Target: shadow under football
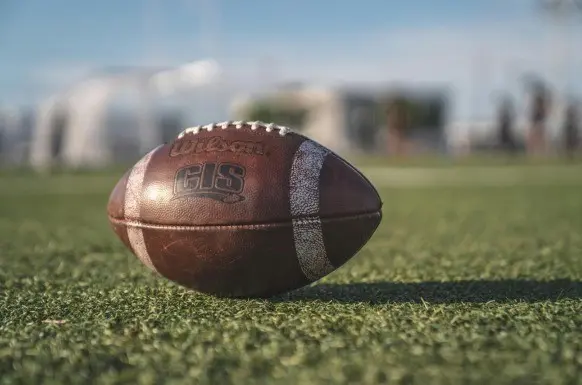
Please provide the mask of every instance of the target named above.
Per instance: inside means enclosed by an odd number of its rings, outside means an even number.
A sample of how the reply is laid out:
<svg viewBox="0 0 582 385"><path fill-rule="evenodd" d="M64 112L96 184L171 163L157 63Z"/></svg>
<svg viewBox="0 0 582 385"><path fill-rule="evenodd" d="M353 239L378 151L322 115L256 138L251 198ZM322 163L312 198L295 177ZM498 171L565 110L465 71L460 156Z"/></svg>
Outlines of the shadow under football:
<svg viewBox="0 0 582 385"><path fill-rule="evenodd" d="M504 280L467 280L461 281L404 283L384 282L338 284L318 284L300 289L290 293L269 299L274 302L307 301L316 301L350 303L369 303L373 304L396 303L419 303L423 302L438 303L484 303L492 301L504 303L509 302L529 302L552 301L563 299L582 299L582 282L568 279L562 279L543 281L523 279L506 279Z"/></svg>

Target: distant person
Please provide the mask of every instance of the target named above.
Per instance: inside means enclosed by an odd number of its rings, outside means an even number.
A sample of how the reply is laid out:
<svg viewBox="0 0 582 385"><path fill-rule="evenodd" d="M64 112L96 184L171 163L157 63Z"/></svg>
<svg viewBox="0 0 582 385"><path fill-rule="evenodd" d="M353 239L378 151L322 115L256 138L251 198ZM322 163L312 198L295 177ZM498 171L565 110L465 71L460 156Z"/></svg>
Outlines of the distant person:
<svg viewBox="0 0 582 385"><path fill-rule="evenodd" d="M516 141L513 134L514 114L514 109L511 101L509 98L505 98L502 102L499 110L498 123L498 127L499 143L502 151L508 152L514 154L517 149Z"/></svg>
<svg viewBox="0 0 582 385"><path fill-rule="evenodd" d="M373 151L376 147L376 127L374 123L374 117L368 108L362 107L358 107L354 112L352 118L352 123L355 127L361 148L366 151Z"/></svg>
<svg viewBox="0 0 582 385"><path fill-rule="evenodd" d="M550 106L550 96L544 85L540 83L534 85L531 115L530 122L531 123L528 140L528 152L535 154L539 154L545 152L546 148L546 121L549 114Z"/></svg>
<svg viewBox="0 0 582 385"><path fill-rule="evenodd" d="M398 156L406 155L408 151L407 134L409 127L409 112L406 106L406 102L398 97L397 99L392 101L389 106L387 112L388 138L388 149L389 153Z"/></svg>
<svg viewBox="0 0 582 385"><path fill-rule="evenodd" d="M566 111L566 115L564 123L564 137L565 151L568 157L573 157L578 149L579 143L579 116L577 108L574 104L570 104Z"/></svg>

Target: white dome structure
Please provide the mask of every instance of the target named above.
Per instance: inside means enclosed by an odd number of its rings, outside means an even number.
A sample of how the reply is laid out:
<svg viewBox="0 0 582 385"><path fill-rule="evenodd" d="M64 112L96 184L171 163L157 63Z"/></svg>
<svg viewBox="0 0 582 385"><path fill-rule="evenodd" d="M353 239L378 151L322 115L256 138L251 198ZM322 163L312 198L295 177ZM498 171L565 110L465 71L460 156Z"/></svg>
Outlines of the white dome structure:
<svg viewBox="0 0 582 385"><path fill-rule="evenodd" d="M94 168L103 167L116 162L119 157L114 148L119 137L125 137L139 153L129 155L125 154L121 158L136 158L162 142L163 135L158 123L158 117L155 111L155 99L159 96L165 96L212 83L219 73L217 65L211 61L201 61L170 69L142 70L130 70L119 73L105 74L85 80L59 94L54 95L39 106L30 150L30 162L32 167L40 171L56 166ZM121 132L110 129L108 122L108 113L112 103L119 96L130 91L138 102L135 114L135 124L122 127Z"/></svg>

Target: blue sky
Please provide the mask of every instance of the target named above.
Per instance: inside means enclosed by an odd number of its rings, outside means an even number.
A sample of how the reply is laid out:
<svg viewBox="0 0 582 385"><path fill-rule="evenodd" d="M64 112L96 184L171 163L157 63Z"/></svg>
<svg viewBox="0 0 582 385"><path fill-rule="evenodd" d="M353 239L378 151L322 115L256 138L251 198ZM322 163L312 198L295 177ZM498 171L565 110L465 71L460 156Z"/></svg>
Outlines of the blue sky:
<svg viewBox="0 0 582 385"><path fill-rule="evenodd" d="M132 66L177 65L194 60L214 57L223 67L224 75L237 91L253 90L266 81L303 80L320 84L401 82L410 84L445 85L452 90L455 116L461 119L492 114L493 96L507 90L519 97L520 87L517 77L524 72L535 71L558 83L552 36L553 30L544 24L532 0L411 0L407 1L371 0L123 0L82 1L76 0L0 0L0 104L19 104L35 102L87 74L109 66ZM572 93L581 90L582 79L573 69L582 65L581 54L570 48ZM582 47L580 28L576 28L571 45ZM266 63L273 63L273 68L265 72Z"/></svg>

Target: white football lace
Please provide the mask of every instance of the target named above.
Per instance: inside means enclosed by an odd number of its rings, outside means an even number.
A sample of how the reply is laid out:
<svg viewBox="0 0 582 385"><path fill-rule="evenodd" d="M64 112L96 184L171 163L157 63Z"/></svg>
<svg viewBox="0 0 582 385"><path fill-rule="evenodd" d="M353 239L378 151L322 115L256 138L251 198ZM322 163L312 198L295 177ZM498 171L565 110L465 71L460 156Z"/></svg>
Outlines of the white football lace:
<svg viewBox="0 0 582 385"><path fill-rule="evenodd" d="M204 130L211 131L215 129L222 129L224 130L232 126L236 129L240 129L246 126L250 126L250 129L254 131L260 128L264 128L267 132L278 131L279 135L284 136L292 130L290 128L283 126L277 125L273 123L266 123L258 121L249 122L241 121L224 121L226 122L214 123L190 127L185 129L178 134L178 139L182 138L185 134L198 134L200 130Z"/></svg>

